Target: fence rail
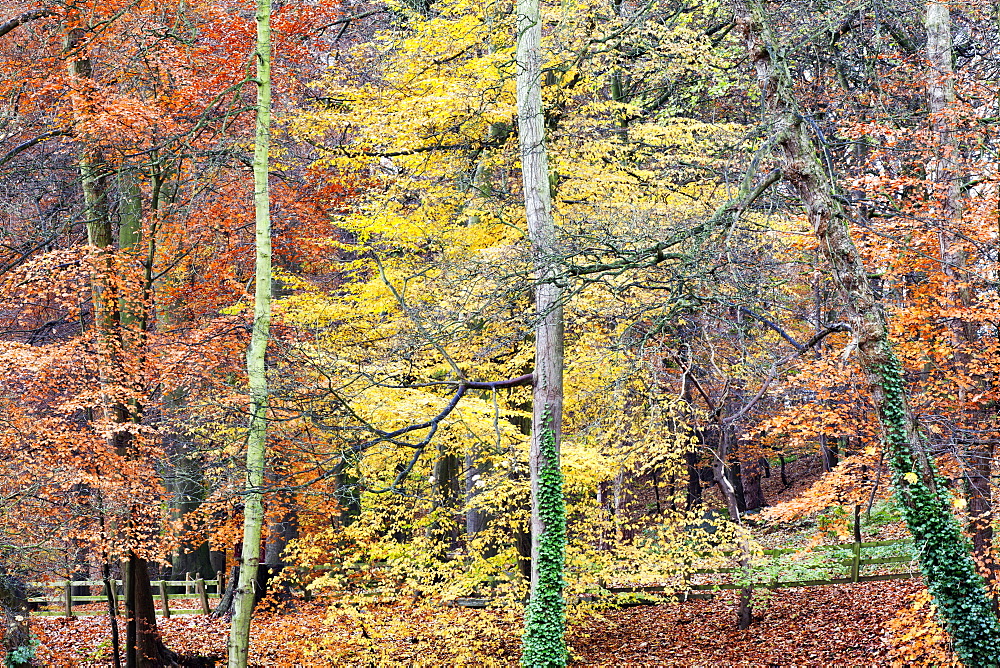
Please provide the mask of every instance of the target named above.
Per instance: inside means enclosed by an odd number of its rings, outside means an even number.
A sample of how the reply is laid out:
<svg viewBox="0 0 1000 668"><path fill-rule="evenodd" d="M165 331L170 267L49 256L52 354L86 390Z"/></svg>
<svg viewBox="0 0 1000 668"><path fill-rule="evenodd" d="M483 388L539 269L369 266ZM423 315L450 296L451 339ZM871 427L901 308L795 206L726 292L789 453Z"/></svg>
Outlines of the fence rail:
<svg viewBox="0 0 1000 668"><path fill-rule="evenodd" d="M59 605L59 610L33 610L30 614L42 616L63 616L68 617L106 614L113 607L118 614L120 591L124 584L122 580L76 580L65 580L53 582L28 582L29 589L58 592L51 596L35 596L28 598L29 603L37 605ZM150 584L155 598L159 599L160 605L157 614L165 618L181 614L208 614L211 610L209 603L210 598L220 599L225 587L224 575L220 572L215 579L206 580L188 573L184 580L152 580ZM170 609L170 599L193 599L197 600L198 608ZM101 610L74 609L75 605L105 601L108 607ZM103 587L102 593L97 595L90 594L84 595L73 593L79 587Z"/></svg>
<svg viewBox="0 0 1000 668"><path fill-rule="evenodd" d="M862 558L864 548L886 547L912 544L912 538L882 541L856 542L814 547L813 552L840 550L849 550L852 556L830 562L832 566L838 563L849 571L848 577L765 581L752 583L754 587L765 589L834 585L915 578L921 577L921 573L913 571L862 575L863 566L911 563L914 559L910 556L896 556L872 558ZM677 593L676 588L659 585L622 585L605 587L610 593L654 593L670 591ZM738 583L723 583L695 584L685 583L683 587L688 593L718 590L741 589L747 585ZM745 570L739 567L695 568L689 575L733 574ZM784 548L763 550L763 556L782 556L802 552L802 549ZM737 551L727 551L720 554L731 557L739 555Z"/></svg>
<svg viewBox="0 0 1000 668"><path fill-rule="evenodd" d="M834 585L903 579L920 577L920 573L911 571L862 575L863 566L901 564L913 561L911 556L863 558L865 548L887 547L912 544L912 538L886 541L858 542L815 547L812 551L849 550L852 556L832 561L831 565L839 564L849 571L849 577L788 580L773 580L769 582L755 582L754 587L766 589ZM58 591L54 596L30 597L29 601L36 604L59 605L61 609L33 611L34 615L62 615L67 617L106 614L112 605L118 611L119 591L123 584L121 580L112 580L110 589L103 580L65 581L44 583L29 583L30 588ZM181 614L206 614L210 613L209 598L220 599L225 587L224 574L220 572L215 579L207 580L193 577L191 573L183 580L154 580L149 583L160 603L158 614L165 618ZM624 584L604 586L609 593L685 593L676 588L663 585L639 585ZM735 583L720 583L700 584L687 583L682 587L689 595L716 590L740 589L746 585ZM742 571L737 567L693 569L689 575L733 574ZM456 599L453 604L465 607L483 607L489 602L487 598L472 597ZM200 606L193 609L170 609L170 600L194 598ZM74 604L106 602L109 606L102 610L74 610ZM100 595L74 595L74 587L104 587ZM783 556L803 551L790 548L763 550L763 556ZM721 552L722 556L737 556L738 552Z"/></svg>

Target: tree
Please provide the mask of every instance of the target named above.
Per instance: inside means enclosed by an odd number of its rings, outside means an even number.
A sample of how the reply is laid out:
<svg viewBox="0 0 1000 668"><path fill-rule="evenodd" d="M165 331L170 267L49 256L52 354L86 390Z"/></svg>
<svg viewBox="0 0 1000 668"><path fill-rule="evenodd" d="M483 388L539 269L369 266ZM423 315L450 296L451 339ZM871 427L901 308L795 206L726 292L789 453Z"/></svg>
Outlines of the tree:
<svg viewBox="0 0 1000 668"><path fill-rule="evenodd" d="M563 318L561 284L565 279L560 261L552 212L541 88L542 53L541 48L542 25L539 0L520 0L517 5L517 94L518 132L526 216L535 269L535 358L531 439L529 454L531 489L531 594L526 613L521 663L525 666L565 666L563 575L566 523L559 453L562 430L563 398Z"/></svg>
<svg viewBox="0 0 1000 668"><path fill-rule="evenodd" d="M230 635L228 664L230 668L247 668L250 622L255 599L264 511L262 501L267 433L268 389L265 361L270 329L272 292L269 170L271 91L271 0L259 0L256 14L257 42L254 54L257 76L257 102L253 165L256 254L253 328L247 356L247 371L250 385L252 406L247 441L246 491L243 504L244 524L242 556Z"/></svg>
<svg viewBox="0 0 1000 668"><path fill-rule="evenodd" d="M782 155L783 175L800 197L830 268L854 337L854 343L882 424L897 494L906 509L905 518L921 553L921 565L930 590L955 641L957 654L969 665L996 665L1000 650L1000 632L966 542L953 515L947 490L942 486L908 406L902 369L889 341L886 311L874 296L867 274L850 233L850 216L838 198L836 188L818 156L814 133L800 114L786 65L773 45L779 44L770 28L767 16L761 2L733 2L737 23L773 124L776 144Z"/></svg>

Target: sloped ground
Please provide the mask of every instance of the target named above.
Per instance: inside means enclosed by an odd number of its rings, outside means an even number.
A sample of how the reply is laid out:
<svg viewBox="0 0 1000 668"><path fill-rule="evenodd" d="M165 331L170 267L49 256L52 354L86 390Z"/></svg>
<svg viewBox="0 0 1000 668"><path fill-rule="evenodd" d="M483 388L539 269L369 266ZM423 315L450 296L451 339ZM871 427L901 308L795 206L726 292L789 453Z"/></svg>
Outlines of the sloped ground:
<svg viewBox="0 0 1000 668"><path fill-rule="evenodd" d="M671 606L639 607L616 611L573 631L571 643L580 666L775 666L886 665L885 623L904 602L906 595L922 586L915 582L897 581L781 590L770 596L762 610L758 610L754 625L744 632L736 629L736 594L728 592L710 601L691 601Z"/></svg>

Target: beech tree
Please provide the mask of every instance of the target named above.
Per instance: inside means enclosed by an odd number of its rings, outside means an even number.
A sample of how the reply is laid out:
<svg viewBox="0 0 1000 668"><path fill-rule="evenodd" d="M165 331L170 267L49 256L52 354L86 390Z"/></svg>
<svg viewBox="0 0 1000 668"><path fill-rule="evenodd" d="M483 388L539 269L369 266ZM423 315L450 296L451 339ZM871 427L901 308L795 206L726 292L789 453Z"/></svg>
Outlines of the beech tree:
<svg viewBox="0 0 1000 668"><path fill-rule="evenodd" d="M969 547L952 512L949 492L942 485L908 404L902 369L889 341L886 311L873 294L866 270L850 234L851 216L839 199L836 185L822 164L814 133L800 114L787 67L775 45L780 44L770 25L762 2L733 2L735 17L767 108L776 147L780 150L783 177L799 195L831 270L852 333L859 360L874 399L883 430L897 494L904 506L907 524L918 545L921 566L929 588L954 639L957 653L969 665L995 665L1000 654L1000 629L969 551Z"/></svg>
<svg viewBox="0 0 1000 668"><path fill-rule="evenodd" d="M256 587L264 513L262 497L267 437L268 385L266 371L266 354L270 331L272 291L269 174L271 91L271 0L259 0L256 15L257 42L254 57L256 69L257 103L253 161L255 228L255 284L253 322L250 343L247 353L247 371L251 393L251 410L246 449L246 489L243 502L244 526L239 581L236 589L229 645L229 668L247 668L250 622L256 596Z"/></svg>
<svg viewBox="0 0 1000 668"><path fill-rule="evenodd" d="M617 582L685 583L706 548L703 482L716 482L731 521L712 521L742 579L740 626L750 625L754 570L760 559L740 482L753 489L771 455L820 453L828 476L760 522L876 501L885 448L931 587L967 662L989 662L997 635L951 509L968 520L980 574L993 576L990 474L997 432L996 178L990 19L937 1L773 6L754 0L714 3L629 4L610 0L558 6L525 0L515 8L460 0L373 5L348 16L330 1L257 8L256 20L233 5L80 2L9 7L0 40L0 303L3 501L10 514L2 558L13 570L113 580L121 556L129 597L127 663L176 661L155 632L149 574L208 568L241 548L239 576L231 582L230 666L245 666L260 560L312 566L295 583L370 603L380 589L436 603L482 596L512 620L527 596L522 663L563 666L565 609L593 596L612 601ZM738 54L749 54L761 93L752 92ZM273 138L269 130L271 66L276 86ZM351 615L367 624L374 616L361 604Z"/></svg>
<svg viewBox="0 0 1000 668"><path fill-rule="evenodd" d="M560 263L552 211L541 88L542 53L541 48L542 25L538 0L520 0L517 5L517 95L518 129L525 210L535 269L535 316L538 320L534 328L535 357L529 466L531 482L531 588L525 620L522 660L524 666L562 666L566 664L564 633L563 569L565 545L565 509L559 453L562 430L563 398L563 317L561 284L565 279Z"/></svg>

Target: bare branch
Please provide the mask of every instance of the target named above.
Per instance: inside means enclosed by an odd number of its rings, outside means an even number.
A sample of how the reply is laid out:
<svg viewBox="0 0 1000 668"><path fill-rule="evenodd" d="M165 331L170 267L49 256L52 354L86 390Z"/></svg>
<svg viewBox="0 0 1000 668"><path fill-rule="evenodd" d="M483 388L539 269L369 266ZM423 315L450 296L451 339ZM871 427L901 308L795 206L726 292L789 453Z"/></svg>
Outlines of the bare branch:
<svg viewBox="0 0 1000 668"><path fill-rule="evenodd" d="M27 12L8 20L0 25L0 37L4 36L20 26L31 21L55 15L54 11L43 9L38 9Z"/></svg>

